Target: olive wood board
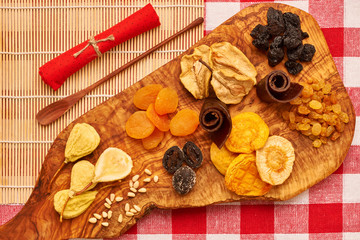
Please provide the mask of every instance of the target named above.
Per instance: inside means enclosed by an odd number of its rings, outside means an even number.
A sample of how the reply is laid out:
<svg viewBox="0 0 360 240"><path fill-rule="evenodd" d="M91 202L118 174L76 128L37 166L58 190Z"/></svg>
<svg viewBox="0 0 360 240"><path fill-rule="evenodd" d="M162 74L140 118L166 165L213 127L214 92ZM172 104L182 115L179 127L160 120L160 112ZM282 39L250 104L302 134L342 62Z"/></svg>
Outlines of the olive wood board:
<svg viewBox="0 0 360 240"><path fill-rule="evenodd" d="M329 176L342 164L353 139L355 124L354 109L334 63L325 39L319 26L314 18L306 12L284 4L267 3L247 7L226 21L184 53L147 76L143 79L75 120L58 135L45 158L39 178L29 199L21 211L11 220L0 228L0 239L50 239L87 238L109 238L118 236L124 233L139 219L153 208L169 209L199 207L217 203L256 199L263 200L287 200L299 194ZM203 100L195 100L192 96L182 85L179 79L181 57L192 52L193 48L202 44L210 45L217 42L227 41L238 47L256 67L258 82L274 69L286 71L284 61L272 69L268 64L266 55L252 45L251 31L258 23L266 25L266 14L269 6L282 11L295 13L300 16L302 30L308 32L310 37L302 42L312 44L317 48L312 62L303 63L304 69L296 76L289 75L294 82L301 82L307 79L323 79L331 84L336 91L343 111L348 114L350 120L340 138L317 149L312 147L312 141L295 131L291 131L281 117L280 113L285 104L269 104L259 101L254 87L240 104L230 106L231 117L240 112L252 111L259 114L269 126L270 135L280 135L291 141L295 149L296 160L290 177L281 185L274 187L266 194L260 197L239 196L226 189L223 176L216 169L211 162L209 155L210 141L209 135L199 127L194 134L186 137L172 137L168 132L158 148L145 151L140 140L136 140L126 136L125 123L129 116L137 110L132 101L135 91L150 83L157 83L176 89L179 97L179 109L190 108L200 112ZM95 164L101 153L108 147L117 147L124 150L132 157L134 165L131 174L115 186L101 189L92 205L82 214L76 218L59 223L59 214L53 209L53 196L57 191L69 188L72 163L67 164L54 181L50 191L48 190L50 181L64 159L64 151L67 139L74 123L87 122L97 130L101 138L100 145L93 153L83 158ZM169 147L176 145L182 147L188 141L193 141L202 149L204 157L203 165L196 170L197 179L194 187L188 195L181 196L173 190L171 176L162 166L162 156ZM105 199L111 193L125 197L122 202L112 204L113 217L109 220L109 227L104 227L98 223L92 224L87 221L93 214L108 210L104 207ZM126 197L129 190L129 181L135 174L140 174L140 187L145 186L147 193L139 193L133 198ZM138 205L143 209L132 217L125 217L122 223L116 222L120 213L125 214L124 207L127 202ZM145 185L142 181L147 176L144 172L146 167L159 177L159 183L150 182ZM98 184L96 190L107 184Z"/></svg>

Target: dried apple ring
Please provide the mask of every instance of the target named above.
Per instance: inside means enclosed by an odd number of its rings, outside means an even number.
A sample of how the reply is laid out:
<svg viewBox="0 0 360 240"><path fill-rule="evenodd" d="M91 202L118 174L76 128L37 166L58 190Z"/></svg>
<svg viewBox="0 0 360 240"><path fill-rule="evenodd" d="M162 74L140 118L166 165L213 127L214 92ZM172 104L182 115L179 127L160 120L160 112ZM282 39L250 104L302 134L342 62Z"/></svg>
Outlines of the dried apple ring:
<svg viewBox="0 0 360 240"><path fill-rule="evenodd" d="M269 129L267 125L259 115L255 113L251 112L245 112L239 114L232 119L232 130L228 139L225 144L225 145L230 151L238 153L250 153L258 149L262 148L265 144L268 138L269 134Z"/></svg>
<svg viewBox="0 0 360 240"><path fill-rule="evenodd" d="M256 196L262 196L270 190L272 186L269 184L261 180L259 173L256 166L256 158L254 153L249 154L241 154L232 161L229 166L226 172L225 177L225 185L229 190L234 192L239 195Z"/></svg>

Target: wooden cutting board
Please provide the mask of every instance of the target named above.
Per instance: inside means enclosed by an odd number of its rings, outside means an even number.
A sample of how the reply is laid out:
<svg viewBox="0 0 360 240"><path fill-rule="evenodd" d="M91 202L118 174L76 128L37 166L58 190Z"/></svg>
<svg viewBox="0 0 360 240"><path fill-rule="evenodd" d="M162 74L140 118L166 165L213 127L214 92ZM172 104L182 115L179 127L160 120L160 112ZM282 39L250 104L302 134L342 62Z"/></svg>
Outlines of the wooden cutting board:
<svg viewBox="0 0 360 240"><path fill-rule="evenodd" d="M46 156L38 181L32 194L25 206L12 220L0 227L0 239L61 239L81 237L92 238L109 238L121 235L153 207L168 209L207 206L214 203L237 201L245 199L284 200L294 197L330 175L341 165L351 144L355 126L355 116L352 104L336 68L321 30L315 19L307 13L291 6L271 3L249 6L225 22L183 54L189 54L193 48L202 44L210 45L216 42L227 41L240 48L255 66L258 72L258 81L274 69L286 71L283 62L274 68L269 67L265 55L252 46L250 32L258 23L266 24L266 13L270 6L285 12L293 12L300 16L303 31L309 32L310 38L303 41L316 46L316 53L311 63L304 63L304 70L295 77L291 76L294 82L304 81L309 78L326 80L336 89L342 108L349 116L350 121L339 139L318 149L312 148L312 141L294 131L289 130L286 123L278 116L284 105L263 103L257 97L254 88L241 103L230 107L232 116L241 111L252 111L258 113L270 127L270 135L280 135L290 140L295 148L296 159L291 177L283 184L274 188L263 197L241 197L227 190L224 184L224 178L211 163L209 156L210 141L207 133L199 127L195 134L187 137L173 137L168 133L161 145L154 150L148 151L142 147L141 141L129 138L125 132L125 123L129 116L137 110L132 103L132 97L139 88L151 83L159 83L176 89L179 96L179 109L190 108L199 112L203 101L196 101L183 87L179 80L181 55L132 86L77 119L59 134ZM64 159L64 151L66 142L73 125L84 121L95 127L101 137L100 145L92 154L84 158L94 163L107 147L119 147L131 156L134 162L134 167L131 174L116 186L100 190L95 201L88 210L75 219L59 222L59 216L53 208L53 196L57 191L69 188L72 164L68 164L54 182L49 193L48 186L50 180ZM195 142L203 151L204 161L201 167L196 171L197 177L196 185L190 193L184 196L178 195L171 186L171 176L162 168L162 156L167 149L174 145L182 146L189 140ZM148 176L143 172L146 167L159 177L159 183L146 183L147 192L143 194L138 193L135 198L127 198L129 179L136 174L140 174L141 180ZM123 201L112 205L113 216L108 227L102 227L100 223L92 224L87 222L94 212L100 213L107 210L104 206L105 199L112 193L125 197ZM131 205L136 204L142 208L141 212L133 217L125 217L121 225L116 219L121 212L124 216L124 206L127 201Z"/></svg>

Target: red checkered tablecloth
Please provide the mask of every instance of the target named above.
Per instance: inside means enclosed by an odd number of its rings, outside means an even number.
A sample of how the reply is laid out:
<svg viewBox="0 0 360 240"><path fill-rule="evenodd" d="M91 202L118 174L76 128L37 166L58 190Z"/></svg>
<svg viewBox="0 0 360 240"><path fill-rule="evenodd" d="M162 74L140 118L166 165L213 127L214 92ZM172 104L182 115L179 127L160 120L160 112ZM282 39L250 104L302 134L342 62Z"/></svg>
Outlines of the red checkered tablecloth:
<svg viewBox="0 0 360 240"><path fill-rule="evenodd" d="M357 121L353 143L343 164L336 172L323 181L289 201L281 202L269 202L251 201L213 205L201 208L170 210L155 210L149 215L142 219L123 236L117 239L127 240L138 239L150 240L175 239L222 239L226 240L239 239L252 239L257 240L266 239L286 240L329 239L360 240L360 113L360 0L300 0L298 1L276 1L274 2L289 4L310 13L318 21L328 43L331 53L353 103L357 117ZM262 2L264 1L232 0L211 0L205 2L205 35L224 21L242 9L254 3ZM22 205L3 206L0 209L0 225L9 220L21 209Z"/></svg>

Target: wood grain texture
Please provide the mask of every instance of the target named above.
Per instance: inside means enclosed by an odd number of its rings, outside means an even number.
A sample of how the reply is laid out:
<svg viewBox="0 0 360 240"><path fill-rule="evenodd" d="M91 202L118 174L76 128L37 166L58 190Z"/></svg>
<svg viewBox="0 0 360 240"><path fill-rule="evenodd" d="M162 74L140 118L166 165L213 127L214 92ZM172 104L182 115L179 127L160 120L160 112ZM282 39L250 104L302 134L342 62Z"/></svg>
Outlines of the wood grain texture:
<svg viewBox="0 0 360 240"><path fill-rule="evenodd" d="M177 89L179 97L179 109L190 108L199 112L203 101L197 101L184 89L179 80L180 68L180 56L149 75L139 82L77 119L60 133L46 156L39 179L30 198L19 214L6 224L0 227L0 239L62 239L79 237L96 238L114 237L122 234L153 207L168 209L205 206L214 203L236 201L245 199L284 200L292 198L330 175L341 165L351 144L355 126L355 116L353 107L344 87L319 26L312 16L296 8L280 4L261 4L250 6L229 19L192 47L204 44L210 45L216 42L227 41L240 48L255 66L258 72L257 81L276 68L285 71L283 63L273 68L269 67L265 55L251 45L250 31L259 23L266 24L266 10L271 6L284 12L290 11L299 15L302 23L302 29L310 34L310 38L303 41L315 45L317 51L312 61L304 64L304 70L292 80L298 83L309 78L321 78L331 83L336 90L343 110L348 114L350 119L340 139L318 149L312 148L312 141L294 131L289 130L286 123L280 118L279 113L284 105L262 103L256 96L255 89L238 105L231 106L230 111L232 116L241 111L252 111L258 113L270 127L270 135L280 135L290 140L295 148L296 159L293 172L288 180L283 184L274 188L264 196L254 198L238 196L227 190L224 184L224 178L211 163L209 156L210 140L205 132L199 128L196 133L188 137L172 137L168 133L159 147L151 151L144 150L140 141L127 137L125 131L125 121L136 109L131 100L135 92L140 88L150 83L157 83ZM77 218L59 223L59 216L53 209L53 196L59 190L69 188L72 163L68 164L54 182L51 192L47 192L49 181L63 161L66 141L74 124L80 122L86 122L94 126L101 136L100 145L92 154L84 158L94 163L107 147L119 147L131 156L134 162L134 167L131 174L117 186L100 190L95 201L88 210ZM194 142L203 150L204 158L203 165L196 171L197 182L193 190L185 196L179 196L171 186L171 176L163 169L161 160L164 152L173 145L183 146L188 139ZM113 215L109 227L105 228L98 224L87 223L93 212L99 213L105 210L104 203L110 192L125 198L121 203L114 203L112 207ZM127 198L129 179L136 174L140 174L141 180L146 177L144 173L146 167L159 177L159 182L146 184L147 192L143 194L138 193L135 198ZM125 217L123 223L117 223L119 213L124 214L124 206L126 202L140 206L142 212L132 217ZM192 48L183 54L191 53Z"/></svg>

